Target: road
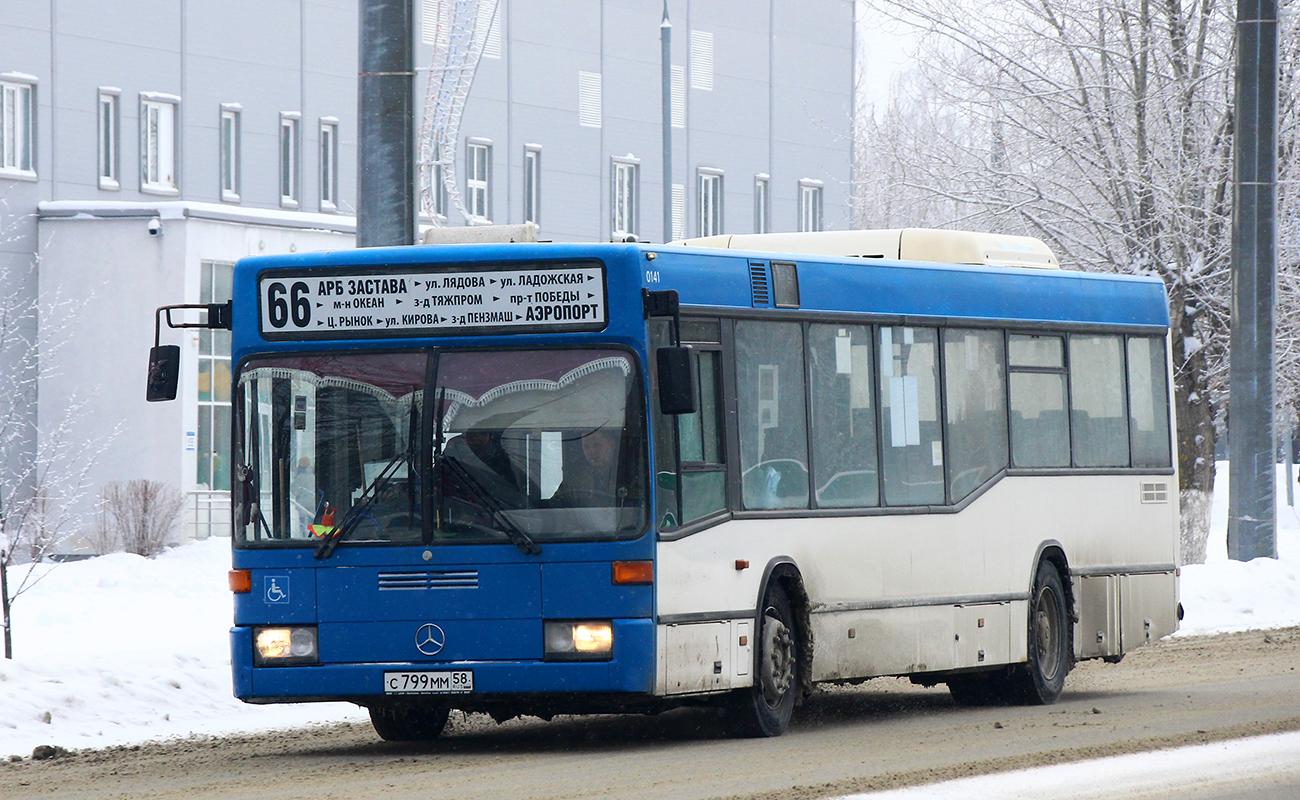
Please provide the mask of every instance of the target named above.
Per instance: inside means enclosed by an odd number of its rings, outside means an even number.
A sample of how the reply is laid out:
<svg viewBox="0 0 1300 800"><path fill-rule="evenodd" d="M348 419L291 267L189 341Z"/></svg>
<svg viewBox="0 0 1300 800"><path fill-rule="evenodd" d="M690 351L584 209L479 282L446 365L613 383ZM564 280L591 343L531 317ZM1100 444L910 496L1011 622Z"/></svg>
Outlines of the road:
<svg viewBox="0 0 1300 800"><path fill-rule="evenodd" d="M485 717L455 715L443 739L424 745L397 745L380 742L368 726L355 724L234 738L204 739L75 753L46 761L0 764L0 798L144 798L196 800L223 798L478 798L533 800L572 798L803 800L922 784L965 776L1300 729L1300 632L1299 628L1171 640L1131 654L1118 666L1087 661L1070 674L1061 702L1047 707L959 708L942 687L927 690L896 679L878 679L856 686L821 688L802 705L787 736L769 740L725 740L718 720L707 710L681 709L655 716L524 719L498 726Z"/></svg>

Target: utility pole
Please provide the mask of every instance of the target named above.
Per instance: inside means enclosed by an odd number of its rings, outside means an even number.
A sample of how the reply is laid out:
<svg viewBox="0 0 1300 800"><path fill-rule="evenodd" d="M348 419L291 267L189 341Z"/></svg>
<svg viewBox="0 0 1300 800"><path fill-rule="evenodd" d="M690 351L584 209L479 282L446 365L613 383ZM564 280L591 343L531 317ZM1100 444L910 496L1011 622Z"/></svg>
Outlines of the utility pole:
<svg viewBox="0 0 1300 800"><path fill-rule="evenodd" d="M668 14L667 0L663 4L663 15L660 28L661 36L662 127L663 189L663 243L673 240L672 215L672 158L673 154L672 137L671 56L671 43L672 27Z"/></svg>
<svg viewBox="0 0 1300 800"><path fill-rule="evenodd" d="M1277 120L1277 0L1237 0L1237 53L1234 111L1234 201L1232 229L1229 437L1230 481L1229 488L1228 557L1244 562L1259 557L1276 557L1276 444L1274 434L1274 350L1276 271L1275 247Z"/></svg>
<svg viewBox="0 0 1300 800"><path fill-rule="evenodd" d="M412 0L360 0L359 34L358 115L357 247L413 244L416 218L414 172L413 88L414 84Z"/></svg>

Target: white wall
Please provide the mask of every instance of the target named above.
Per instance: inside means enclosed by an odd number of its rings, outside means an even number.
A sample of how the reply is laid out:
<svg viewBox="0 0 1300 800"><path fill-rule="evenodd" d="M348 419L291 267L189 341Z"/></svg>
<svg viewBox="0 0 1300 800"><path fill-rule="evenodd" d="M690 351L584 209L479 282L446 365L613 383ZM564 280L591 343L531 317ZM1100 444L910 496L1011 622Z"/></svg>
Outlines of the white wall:
<svg viewBox="0 0 1300 800"><path fill-rule="evenodd" d="M179 400L168 403L146 403L145 392L148 352L154 341L154 309L161 305L199 302L202 261L234 262L246 256L354 247L350 218L329 217L335 230L277 226L276 212L249 213L232 219L228 207L212 213L202 204L120 204L112 209L89 207L80 214L68 204L42 205L39 236L41 251L42 334L51 342L43 351L38 422L44 442L50 445L65 421L68 437L96 461L89 473L90 487L77 509L86 515L85 524L93 524L93 502L107 482L143 478L168 483L187 493L195 489L196 451L187 448L187 433L197 430L197 372L198 331L163 330L161 342L182 345ZM151 237L147 224L161 215L162 235ZM70 416L79 398L85 405Z"/></svg>

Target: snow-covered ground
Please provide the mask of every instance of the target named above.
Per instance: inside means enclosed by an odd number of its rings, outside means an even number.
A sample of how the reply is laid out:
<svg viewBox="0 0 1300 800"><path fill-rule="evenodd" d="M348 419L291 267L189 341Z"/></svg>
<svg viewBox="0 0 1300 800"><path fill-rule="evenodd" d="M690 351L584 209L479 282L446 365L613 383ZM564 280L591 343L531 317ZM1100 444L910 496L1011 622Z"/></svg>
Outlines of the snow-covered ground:
<svg viewBox="0 0 1300 800"><path fill-rule="evenodd" d="M1284 797L1300 783L1300 733L1292 732L1042 767L1033 769L986 775L896 790L847 796L836 800L1010 800L1048 798L1055 800L1114 800L1125 798L1148 800L1188 800L1194 798ZM1244 794L1243 789L1262 790L1258 793Z"/></svg>
<svg viewBox="0 0 1300 800"><path fill-rule="evenodd" d="M41 568L49 574L14 604L14 661L0 660L0 758L10 754L29 755L36 745L53 744L70 750L192 734L220 734L367 718L364 711L344 703L273 706L247 706L231 697L227 632L231 622L231 602L226 579L229 541L216 539L182 546L152 560L121 554ZM1300 518L1288 507L1279 481L1278 560L1261 559L1248 563L1229 562L1226 555L1226 468L1219 476L1207 564L1184 568L1181 587L1186 616L1182 634L1299 625ZM11 568L10 579L15 582L26 567Z"/></svg>
<svg viewBox="0 0 1300 800"><path fill-rule="evenodd" d="M1180 593L1186 615L1177 636L1241 630L1275 628L1300 624L1300 519L1295 508L1286 505L1285 469L1279 465L1277 472L1277 537L1278 559L1256 559L1247 563L1228 560L1226 539L1229 471L1226 462L1217 463L1216 487L1211 512L1211 530L1205 564L1184 567L1181 572ZM1300 485L1293 484L1295 501L1300 507Z"/></svg>

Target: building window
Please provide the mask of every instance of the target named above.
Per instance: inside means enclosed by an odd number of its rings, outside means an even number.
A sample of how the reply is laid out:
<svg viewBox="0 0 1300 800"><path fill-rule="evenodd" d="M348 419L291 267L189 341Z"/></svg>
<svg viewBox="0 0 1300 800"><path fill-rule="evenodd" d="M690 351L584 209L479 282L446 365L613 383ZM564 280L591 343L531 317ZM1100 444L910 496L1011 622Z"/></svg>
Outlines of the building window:
<svg viewBox="0 0 1300 800"><path fill-rule="evenodd" d="M579 83L579 122L580 126L600 128L602 121L601 97L602 93L602 77L600 73L593 73L580 71L578 75Z"/></svg>
<svg viewBox="0 0 1300 800"><path fill-rule="evenodd" d="M0 174L23 177L35 177L35 166L34 147L35 137L34 88L32 84L0 81Z"/></svg>
<svg viewBox="0 0 1300 800"><path fill-rule="evenodd" d="M809 180L805 179L800 181L799 231L823 231L823 185L821 181Z"/></svg>
<svg viewBox="0 0 1300 800"><path fill-rule="evenodd" d="M231 202L238 202L240 197L240 108L237 104L223 104L220 117L220 184L221 200Z"/></svg>
<svg viewBox="0 0 1300 800"><path fill-rule="evenodd" d="M119 156L120 152L119 141L120 122L119 101L119 89L100 88L98 96L98 184L101 189L116 190L120 188Z"/></svg>
<svg viewBox="0 0 1300 800"><path fill-rule="evenodd" d="M230 442L231 342L229 330L199 329L198 376L197 485L212 490L229 490L230 470L227 455ZM224 303L232 298L233 263L203 261L201 265L200 303Z"/></svg>
<svg viewBox="0 0 1300 800"><path fill-rule="evenodd" d="M338 122L336 118L329 117L321 119L320 136L320 206L322 211L335 211L338 205Z"/></svg>
<svg viewBox="0 0 1300 800"><path fill-rule="evenodd" d="M611 198L611 230L612 238L624 238L630 235L636 236L639 231L639 161L629 156L613 159L611 170L612 183Z"/></svg>
<svg viewBox="0 0 1300 800"><path fill-rule="evenodd" d="M709 236L721 234L723 223L723 174L719 169L701 168L698 173L698 198L697 211L699 236Z"/></svg>
<svg viewBox="0 0 1300 800"><path fill-rule="evenodd" d="M145 94L141 102L141 190L148 193L161 194L178 194L176 132L175 122L178 97L154 94Z"/></svg>
<svg viewBox="0 0 1300 800"><path fill-rule="evenodd" d="M711 32L691 30L691 85L693 89L708 90L713 90L714 67L713 36Z"/></svg>
<svg viewBox="0 0 1300 800"><path fill-rule="evenodd" d="M525 145L524 156L523 221L540 224L540 212L541 178L540 173L541 145Z"/></svg>
<svg viewBox="0 0 1300 800"><path fill-rule="evenodd" d="M754 191L754 233L770 233L770 177L766 174L759 174L755 176Z"/></svg>
<svg viewBox="0 0 1300 800"><path fill-rule="evenodd" d="M466 146L466 194L467 208L472 222L483 223L491 221L491 186L490 177L492 143L485 140L469 140Z"/></svg>
<svg viewBox="0 0 1300 800"><path fill-rule="evenodd" d="M280 119L280 199L282 207L299 207L300 159L300 142L299 129L300 115L296 113L282 113Z"/></svg>
<svg viewBox="0 0 1300 800"><path fill-rule="evenodd" d="M448 195L445 182L445 172L443 163L433 163L430 191L432 198L434 216L440 221L447 221Z"/></svg>

